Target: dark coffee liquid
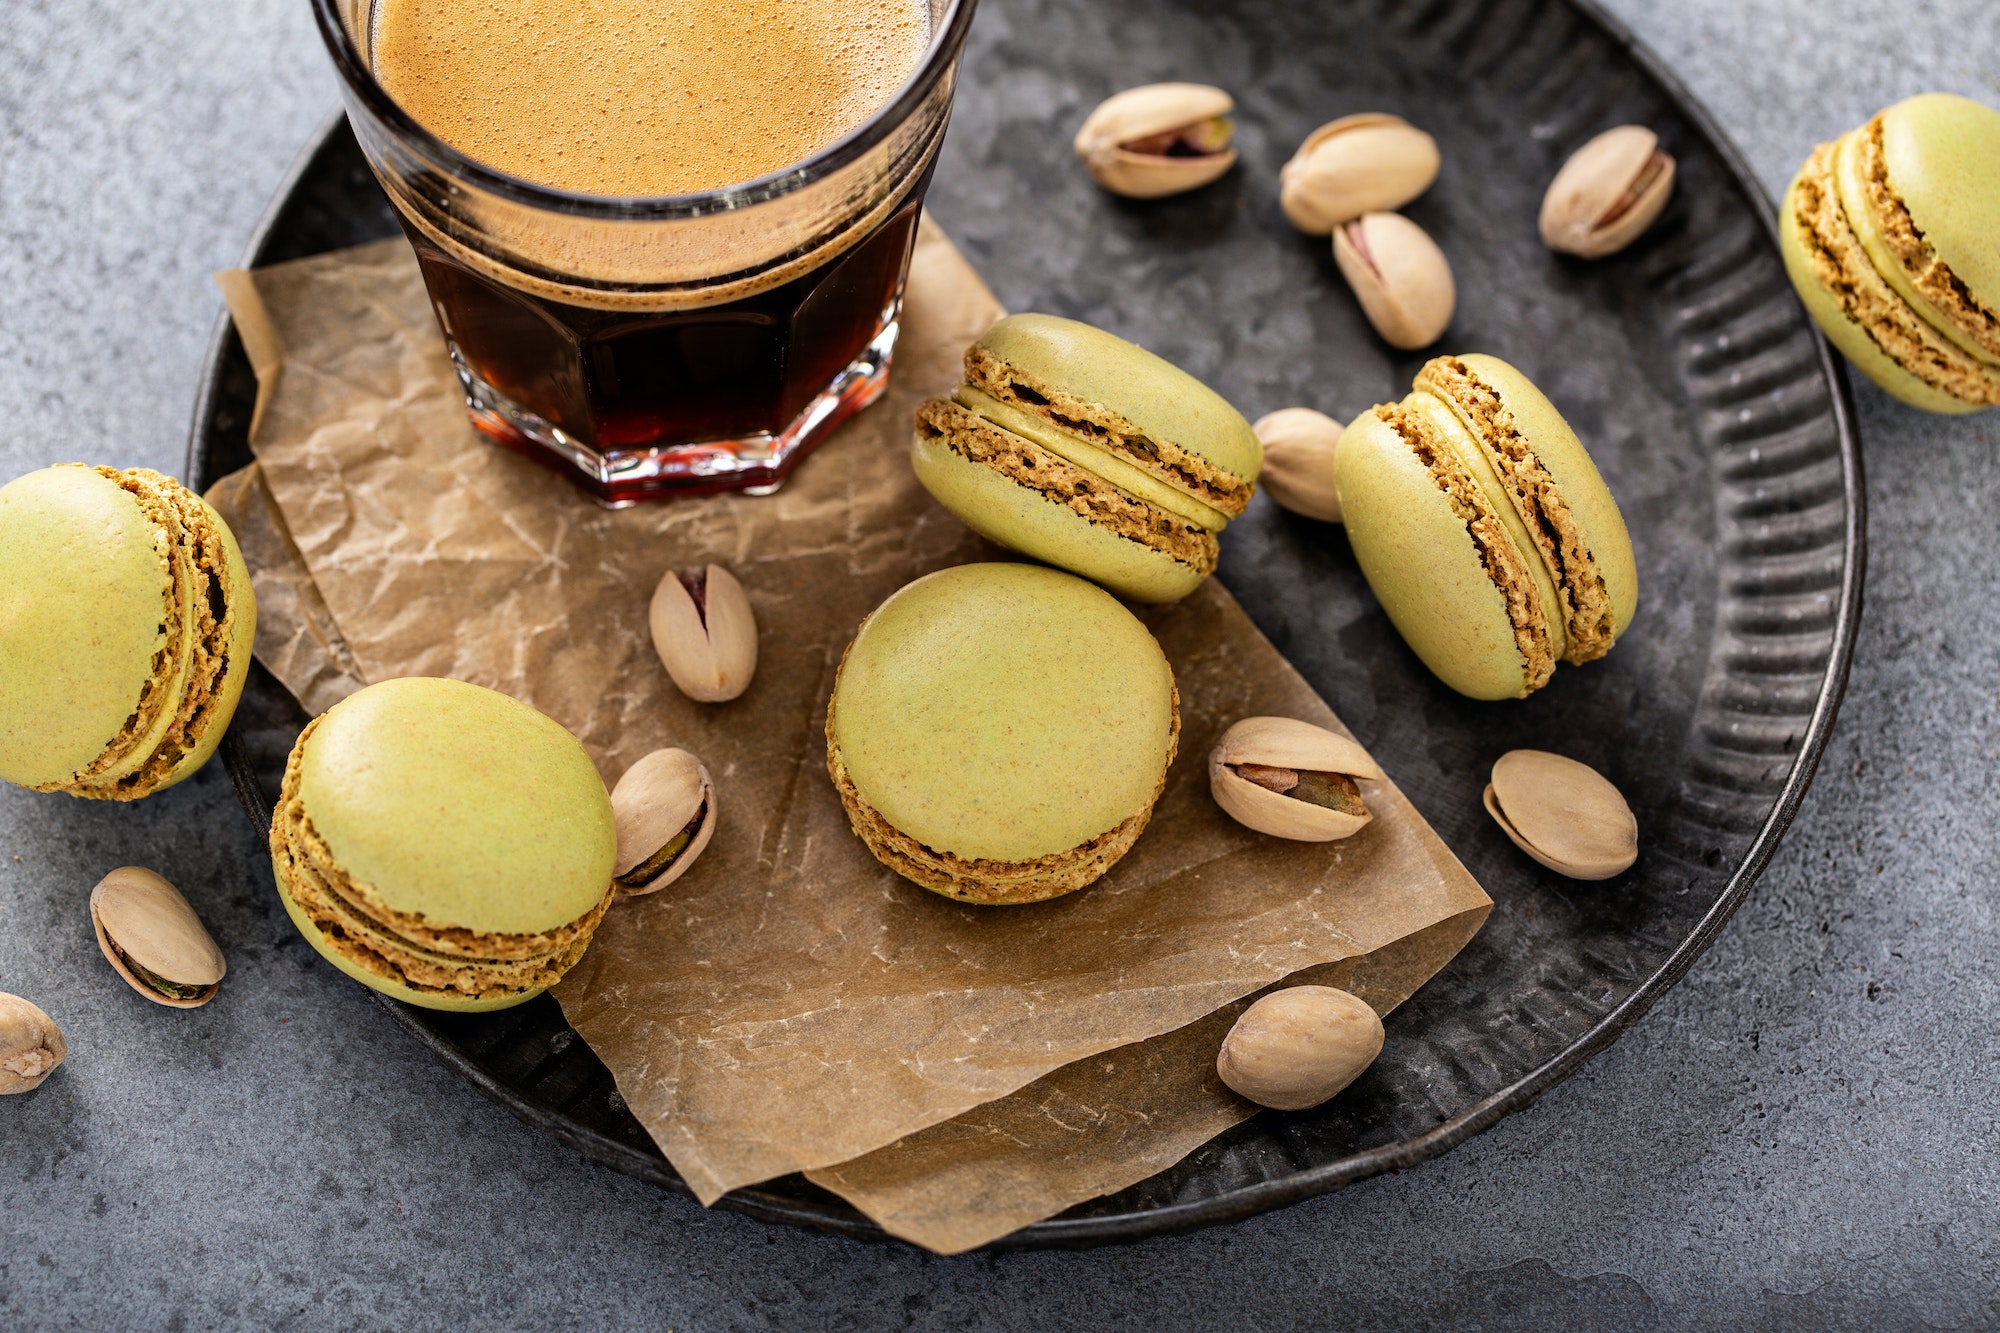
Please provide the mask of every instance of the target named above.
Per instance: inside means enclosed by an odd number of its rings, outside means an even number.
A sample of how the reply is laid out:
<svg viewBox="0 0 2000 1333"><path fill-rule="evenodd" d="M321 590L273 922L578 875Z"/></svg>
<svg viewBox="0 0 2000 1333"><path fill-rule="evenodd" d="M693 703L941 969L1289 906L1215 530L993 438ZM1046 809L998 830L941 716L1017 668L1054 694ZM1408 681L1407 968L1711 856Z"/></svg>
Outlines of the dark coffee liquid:
<svg viewBox="0 0 2000 1333"><path fill-rule="evenodd" d="M817 271L736 302L672 313L619 312L556 303L495 282L468 269L406 224L441 324L467 368L507 399L598 454L673 449L683 467L675 482L592 486L605 499L624 500L667 488L679 493L774 483L782 476L733 475L705 488L699 480L703 441L732 441L785 430L876 337L903 278L918 222L922 181L910 202L862 243ZM475 422L503 443L538 454L543 448L499 414L485 413Z"/></svg>

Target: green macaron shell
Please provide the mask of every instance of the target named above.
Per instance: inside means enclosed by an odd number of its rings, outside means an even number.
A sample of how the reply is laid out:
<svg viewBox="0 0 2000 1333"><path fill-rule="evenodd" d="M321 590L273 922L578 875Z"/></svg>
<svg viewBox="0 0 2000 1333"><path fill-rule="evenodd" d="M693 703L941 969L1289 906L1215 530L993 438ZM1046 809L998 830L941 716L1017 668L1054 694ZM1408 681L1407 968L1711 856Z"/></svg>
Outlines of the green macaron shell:
<svg viewBox="0 0 2000 1333"><path fill-rule="evenodd" d="M928 439L919 433L912 442L912 465L920 482L944 506L982 536L1035 559L1082 572L1114 592L1137 601L1155 603L1175 601L1191 593L1206 575L1159 551L1104 528L994 470L957 453L941 439Z"/></svg>
<svg viewBox="0 0 2000 1333"><path fill-rule="evenodd" d="M2000 111L1961 96L1934 93L1913 97L1888 108L1882 115L1883 157L1889 189L1901 200L1926 241L1974 297L1989 307L2000 306Z"/></svg>
<svg viewBox="0 0 2000 1333"><path fill-rule="evenodd" d="M1345 526L1359 566L1392 623L1424 664L1449 687L1474 699L1495 700L1519 697L1527 684L1527 667L1516 642L1505 598L1491 578L1466 523L1400 433L1369 410L1345 428L1334 460L1335 480Z"/></svg>
<svg viewBox="0 0 2000 1333"><path fill-rule="evenodd" d="M420 1007L436 1010L467 1013L489 1012L519 1005L543 993L545 988L539 987L501 996L483 998L448 996L435 992L418 991L363 968L334 950L308 915L299 908L285 889L282 868L274 865L279 896L292 922L309 944L325 959L349 977L389 997Z"/></svg>
<svg viewBox="0 0 2000 1333"><path fill-rule="evenodd" d="M1069 851L1110 830L1151 805L1168 761L1174 724L1174 678L1160 646L1140 621L1101 588L1068 574L1028 564L990 563L949 568L906 585L873 611L847 652L833 702L832 740L860 797L897 829L932 849L964 858L1019 862Z"/></svg>
<svg viewBox="0 0 2000 1333"><path fill-rule="evenodd" d="M1497 393L1513 418L1516 427L1548 473L1583 538L1611 604L1614 636L1623 633L1635 616L1639 580L1629 532L1614 499L1589 454L1561 414L1534 383L1512 365L1493 356L1474 353L1457 358Z"/></svg>
<svg viewBox="0 0 2000 1333"><path fill-rule="evenodd" d="M0 778L27 787L66 781L95 761L124 729L155 670L154 657L168 639L163 622L172 577L153 524L130 493L89 467L63 466L30 473L0 488Z"/></svg>
<svg viewBox="0 0 2000 1333"><path fill-rule="evenodd" d="M1780 255L1793 285L1807 311L1833 346L1878 387L1906 404L1932 413L1961 415L1980 410L1980 406L1932 387L1891 358L1861 326L1848 317L1838 298L1823 286L1802 237L1798 209L1799 180L1795 177L1780 206Z"/></svg>
<svg viewBox="0 0 2000 1333"><path fill-rule="evenodd" d="M379 682L334 705L308 739L300 764L299 796L307 816L340 868L396 911L421 915L432 924L496 934L530 934L554 930L584 917L606 895L616 855L616 836L607 792L587 752L562 725L506 695L462 682L425 677Z"/></svg>
<svg viewBox="0 0 2000 1333"><path fill-rule="evenodd" d="M1254 482L1262 466L1262 446L1247 421L1227 401L1195 377L1145 349L1088 324L1044 314L1020 314L1001 319L976 344L1028 376L1115 412L1150 436L1179 446L1246 483Z"/></svg>

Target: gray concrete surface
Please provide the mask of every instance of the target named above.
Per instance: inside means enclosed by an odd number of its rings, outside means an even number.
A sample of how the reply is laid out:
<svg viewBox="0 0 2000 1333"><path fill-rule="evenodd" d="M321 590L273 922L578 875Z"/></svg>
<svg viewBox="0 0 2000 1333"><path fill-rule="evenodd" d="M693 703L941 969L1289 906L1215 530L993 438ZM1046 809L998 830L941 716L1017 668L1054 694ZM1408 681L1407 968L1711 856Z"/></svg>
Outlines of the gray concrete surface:
<svg viewBox="0 0 2000 1333"><path fill-rule="evenodd" d="M2000 494L2000 419L1926 419L1861 386L1873 545L1865 621L1842 723L1801 817L1744 909L1690 977L1613 1049L1529 1110L1439 1161L1233 1227L1116 1249L949 1259L799 1234L699 1208L592 1165L472 1094L307 953L277 911L261 851L218 768L139 807L111 807L0 789L0 988L35 997L69 1032L71 1061L39 1094L0 1102L0 1327L1144 1328L2000 1328L2000 987L1994 960L2000 845L1995 665L2000 653L2000 565L1990 557ZM0 27L0 478L75 456L178 470L201 354L219 303L206 275L231 263L290 158L335 98L304 0L209 0L199 5L9 0ZM1775 192L1807 148L1903 94L1942 87L2000 104L2000 9L1989 0L1686 0L1612 5L1708 102ZM191 890L232 960L227 1000L190 1016L155 1009L125 990L96 955L83 904L97 876L127 861L152 864Z"/></svg>

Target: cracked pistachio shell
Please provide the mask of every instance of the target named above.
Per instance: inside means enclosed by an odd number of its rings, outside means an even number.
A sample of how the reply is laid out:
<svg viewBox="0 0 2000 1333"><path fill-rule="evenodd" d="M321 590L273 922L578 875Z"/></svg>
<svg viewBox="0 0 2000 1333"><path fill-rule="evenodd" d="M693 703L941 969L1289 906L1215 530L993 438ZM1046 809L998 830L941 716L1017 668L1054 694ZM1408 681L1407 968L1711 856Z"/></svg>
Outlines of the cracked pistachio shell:
<svg viewBox="0 0 2000 1333"><path fill-rule="evenodd" d="M753 611L739 581L720 565L710 564L696 569L669 571L659 583L650 606L650 628L656 650L671 679L686 696L700 702L720 702L738 698L750 685L757 661L757 629Z"/></svg>
<svg viewBox="0 0 2000 1333"><path fill-rule="evenodd" d="M622 896L638 896L659 890L682 876L707 847L718 820L711 776L698 759L684 750L666 747L643 756L622 774L610 796L618 842L613 878ZM696 826L678 851L667 851L686 832L692 823Z"/></svg>
<svg viewBox="0 0 2000 1333"><path fill-rule="evenodd" d="M1341 224L1368 213L1395 210L1424 192L1436 180L1441 158L1433 137L1396 116L1384 113L1365 113L1336 119L1313 132L1281 170L1281 207L1296 228L1310 235L1327 235Z"/></svg>
<svg viewBox="0 0 2000 1333"><path fill-rule="evenodd" d="M1448 326L1455 308L1455 288L1449 263L1436 244L1421 227L1398 214L1375 212L1343 224L1332 234L1336 262L1377 333L1393 347L1411 351L1434 343Z"/></svg>
<svg viewBox="0 0 2000 1333"><path fill-rule="evenodd" d="M1234 107L1230 95L1217 87L1187 83L1161 83L1129 89L1112 96L1095 109L1076 135L1072 146L1098 184L1115 194L1136 198L1158 198L1197 189L1222 176L1235 162L1238 154L1227 145L1234 128L1227 118ZM1177 156L1135 148L1147 140L1179 132L1212 145L1211 149Z"/></svg>
<svg viewBox="0 0 2000 1333"><path fill-rule="evenodd" d="M100 949L115 971L145 998L167 1007L196 1008L211 1000L226 971L225 958L190 905L174 885L149 869L129 866L112 870L91 892L89 910ZM162 989L153 978L178 988L192 988L187 995Z"/></svg>
<svg viewBox="0 0 2000 1333"><path fill-rule="evenodd" d="M36 1005L16 995L0 992L0 1095L26 1093L38 1087L66 1056L66 1042L54 1021Z"/></svg>
<svg viewBox="0 0 2000 1333"><path fill-rule="evenodd" d="M1637 826L1629 806L1617 788L1589 766L1556 754L1533 750L1514 750L1502 756L1495 764L1483 797L1486 809L1513 842L1541 865L1576 880L1602 880L1623 872L1637 860Z"/></svg>
<svg viewBox="0 0 2000 1333"><path fill-rule="evenodd" d="M1305 772L1334 773L1357 779L1382 780L1384 774L1359 744L1343 736L1294 718L1254 717L1240 721L1228 729L1209 755L1210 790L1218 805L1235 820L1256 831L1293 840L1321 842L1345 838L1360 830L1373 817L1365 811L1357 814L1326 808L1278 792L1242 777L1235 767L1250 764Z"/></svg>
<svg viewBox="0 0 2000 1333"><path fill-rule="evenodd" d="M1549 185L1538 220L1542 239L1554 250L1587 258L1602 257L1626 248L1658 218L1672 191L1675 175L1675 159L1658 149L1657 134L1641 125L1625 125L1603 132L1572 155Z"/></svg>
<svg viewBox="0 0 2000 1333"><path fill-rule="evenodd" d="M1310 518L1333 523L1341 522L1341 508L1334 482L1333 465L1343 426L1323 414L1308 408L1289 408L1271 412L1254 423L1253 430L1263 446L1263 467L1257 483L1281 508Z"/></svg>
<svg viewBox="0 0 2000 1333"><path fill-rule="evenodd" d="M1385 1040L1381 1019L1368 1004L1351 994L1328 986L1302 985L1271 992L1248 1007L1224 1039L1216 1061L1217 1074L1228 1087L1249 1100L1274 1109L1295 1110L1320 1105L1346 1087L1375 1060Z"/></svg>

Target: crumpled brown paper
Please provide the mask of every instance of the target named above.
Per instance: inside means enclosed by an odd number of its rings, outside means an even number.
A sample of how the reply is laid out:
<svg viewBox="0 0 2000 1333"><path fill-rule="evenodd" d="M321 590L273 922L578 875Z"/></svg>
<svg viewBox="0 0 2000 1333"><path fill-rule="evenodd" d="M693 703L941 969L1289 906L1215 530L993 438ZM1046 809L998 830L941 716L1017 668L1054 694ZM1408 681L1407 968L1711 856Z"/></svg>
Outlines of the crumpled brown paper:
<svg viewBox="0 0 2000 1333"><path fill-rule="evenodd" d="M253 558L260 596L277 586L296 613L259 656L304 698L409 673L470 679L531 702L577 732L610 780L647 750L676 743L702 756L716 778L720 828L702 862L664 893L619 904L555 996L613 1073L624 1099L704 1203L737 1186L804 1169L895 1232L937 1249L961 1249L1156 1171L1254 1110L1215 1086L1211 1061L1230 1004L1302 968L1351 968L1371 1005L1386 1013L1444 964L1483 922L1489 900L1391 783L1368 793L1376 821L1347 842L1312 846L1259 837L1227 820L1207 796L1203 757L1229 722L1259 712L1340 725L1213 580L1180 605L1143 612L1174 666L1183 701L1183 747L1151 826L1128 857L1090 890L1029 908L973 908L919 890L876 864L850 832L824 769L823 710L840 653L866 611L911 577L996 552L928 499L906 463L912 406L957 382L961 350L1001 312L943 235L927 227L918 241L891 392L822 446L776 497L725 496L612 512L471 431L408 247L395 241L261 270L226 287L245 335L265 337L257 472L215 490L247 514L269 494L270 568ZM647 600L665 571L711 560L731 566L748 590L761 626L759 674L745 697L724 706L694 705L672 689L647 639Z"/></svg>

